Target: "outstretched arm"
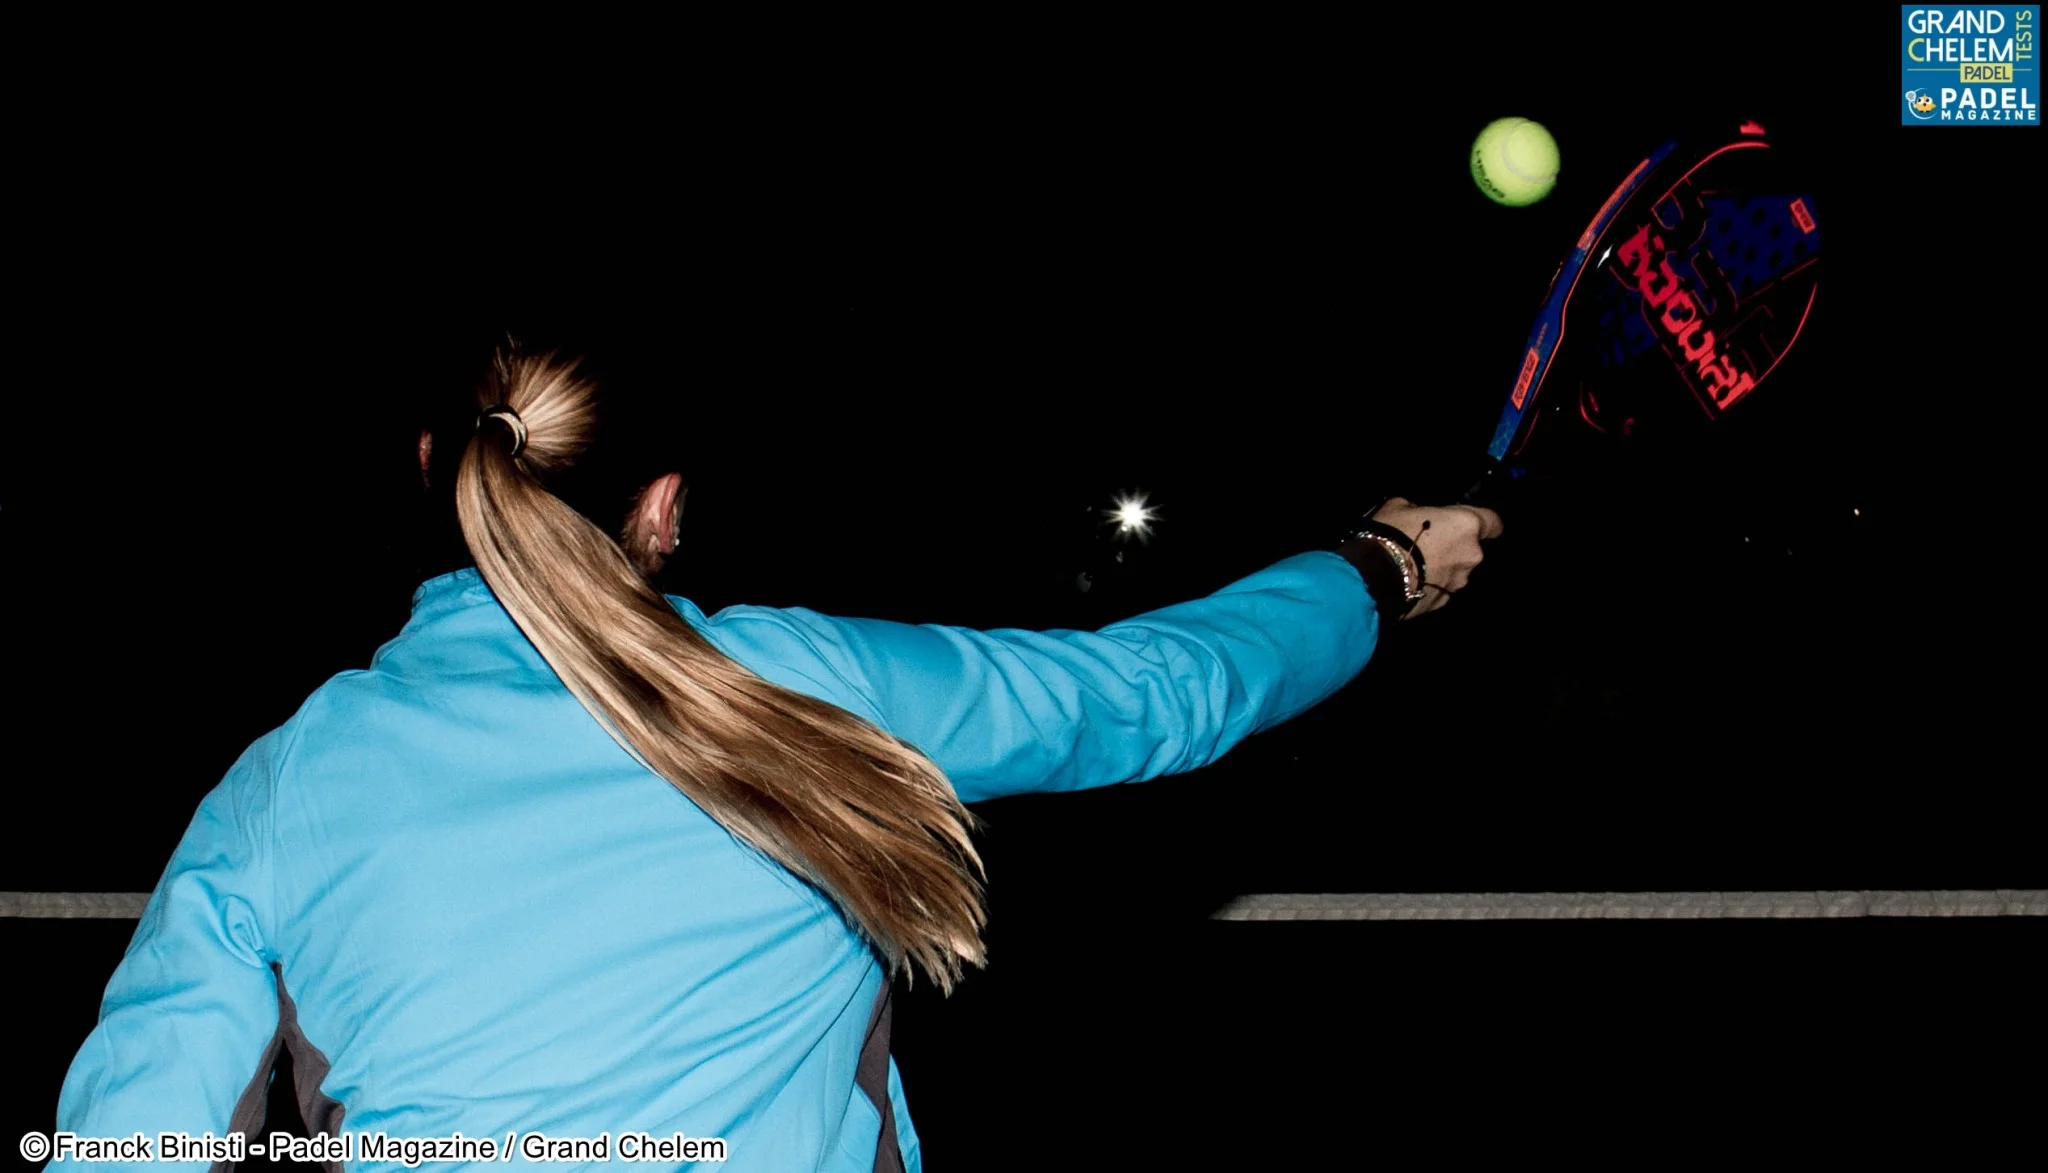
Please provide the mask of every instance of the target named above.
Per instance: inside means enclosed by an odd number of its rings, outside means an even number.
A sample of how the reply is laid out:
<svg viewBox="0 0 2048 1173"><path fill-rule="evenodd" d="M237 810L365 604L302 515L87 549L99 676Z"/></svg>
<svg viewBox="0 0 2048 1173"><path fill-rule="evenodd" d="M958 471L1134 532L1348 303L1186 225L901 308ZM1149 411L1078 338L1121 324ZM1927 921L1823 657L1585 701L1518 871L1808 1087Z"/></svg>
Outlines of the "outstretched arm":
<svg viewBox="0 0 2048 1173"><path fill-rule="evenodd" d="M932 757L967 802L1032 791L1083 789L1192 770L1212 762L1250 734L1287 720L1329 697L1362 670L1392 615L1414 616L1444 605L1483 559L1481 543L1502 532L1498 515L1470 506L1420 507L1393 497L1374 514L1374 521L1404 541L1349 540L1338 550L1291 557L1207 596L1091 632L988 630L833 618L806 609L731 608L707 619L683 599L674 602L724 652L771 681L854 710ZM1403 599L1403 577L1429 586L1418 603Z"/></svg>
<svg viewBox="0 0 2048 1173"><path fill-rule="evenodd" d="M1188 771L1211 763L1250 734L1293 717L1334 693L1361 670L1376 644L1381 618L1357 568L1334 552L1293 556L1210 595L1093 631L986 631L829 617L805 609L731 608L704 622L703 630L729 654L773 680L781 669L793 674L779 682L845 703L934 758L966 802L1031 791L1082 789Z"/></svg>

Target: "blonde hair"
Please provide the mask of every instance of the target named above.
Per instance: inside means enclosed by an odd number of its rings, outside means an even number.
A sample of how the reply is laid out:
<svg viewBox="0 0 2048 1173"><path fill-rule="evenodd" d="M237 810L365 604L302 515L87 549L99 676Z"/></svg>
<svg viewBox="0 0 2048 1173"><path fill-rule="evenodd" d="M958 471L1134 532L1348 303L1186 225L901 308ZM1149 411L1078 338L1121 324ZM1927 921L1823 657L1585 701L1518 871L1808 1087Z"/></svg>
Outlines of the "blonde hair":
<svg viewBox="0 0 2048 1173"><path fill-rule="evenodd" d="M572 468L593 443L600 419L596 386L558 357L500 354L478 405L510 407L524 426L523 444L495 420L470 439L456 475L455 496L461 531L482 578L569 690L625 749L746 843L825 892L895 971L923 972L949 993L966 965L984 963L982 864L969 836L973 821L941 770L922 753L847 711L767 682L726 657L684 619L631 562L620 543L545 487L544 479Z"/></svg>

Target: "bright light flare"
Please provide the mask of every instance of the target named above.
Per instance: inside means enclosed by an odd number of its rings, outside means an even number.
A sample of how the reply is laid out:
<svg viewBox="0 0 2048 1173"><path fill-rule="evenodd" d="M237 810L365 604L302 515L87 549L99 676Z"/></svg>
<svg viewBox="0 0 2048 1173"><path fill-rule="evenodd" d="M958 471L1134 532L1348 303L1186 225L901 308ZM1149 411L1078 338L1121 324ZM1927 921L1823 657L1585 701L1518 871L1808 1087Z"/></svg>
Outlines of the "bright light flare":
<svg viewBox="0 0 2048 1173"><path fill-rule="evenodd" d="M1152 524L1156 519L1156 512L1149 507L1146 496L1141 493L1118 497L1113 509L1108 512L1108 517L1116 523L1118 536L1135 536L1141 539L1149 536Z"/></svg>

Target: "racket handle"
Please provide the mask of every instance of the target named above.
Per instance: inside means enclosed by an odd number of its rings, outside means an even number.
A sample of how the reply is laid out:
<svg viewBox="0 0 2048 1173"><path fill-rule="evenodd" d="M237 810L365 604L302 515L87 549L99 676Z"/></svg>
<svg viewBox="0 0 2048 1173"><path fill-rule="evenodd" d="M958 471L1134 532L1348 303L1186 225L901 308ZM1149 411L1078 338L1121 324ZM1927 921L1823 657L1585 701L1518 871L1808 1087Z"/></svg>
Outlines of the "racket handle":
<svg viewBox="0 0 2048 1173"><path fill-rule="evenodd" d="M1483 467L1458 499L1459 503L1497 509L1499 502L1504 495L1507 484L1511 479L1504 466L1498 459L1487 457Z"/></svg>

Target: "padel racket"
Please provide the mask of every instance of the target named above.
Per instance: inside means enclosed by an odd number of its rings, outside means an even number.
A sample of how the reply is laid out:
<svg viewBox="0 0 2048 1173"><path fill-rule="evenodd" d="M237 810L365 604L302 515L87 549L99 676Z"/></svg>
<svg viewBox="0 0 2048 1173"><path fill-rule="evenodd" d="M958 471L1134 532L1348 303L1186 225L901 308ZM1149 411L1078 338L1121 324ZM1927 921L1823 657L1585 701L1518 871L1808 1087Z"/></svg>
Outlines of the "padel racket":
<svg viewBox="0 0 2048 1173"><path fill-rule="evenodd" d="M1601 205L1559 268L1532 328L1489 446L1483 472L1465 499L1491 498L1508 481L1570 463L1590 445L1614 446L1719 421L1744 407L1767 384L1804 329L1818 292L1820 241L1818 200L1760 125L1751 121L1727 134L1667 142L1645 157Z"/></svg>

